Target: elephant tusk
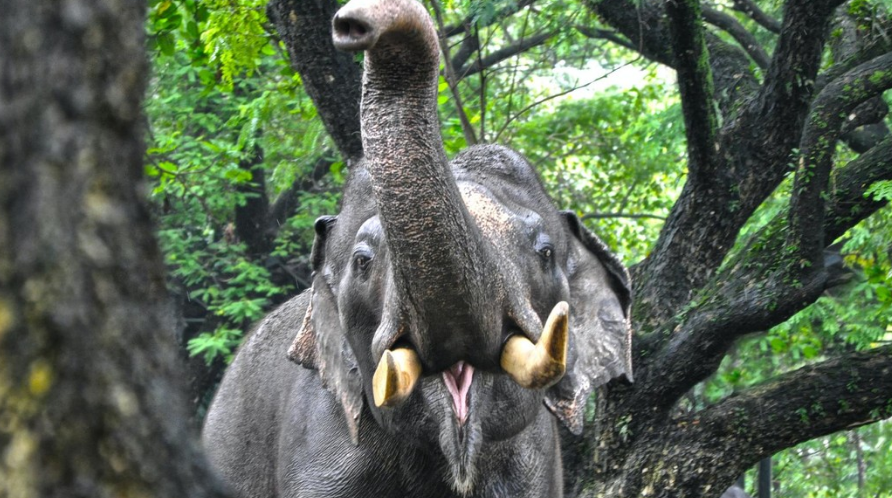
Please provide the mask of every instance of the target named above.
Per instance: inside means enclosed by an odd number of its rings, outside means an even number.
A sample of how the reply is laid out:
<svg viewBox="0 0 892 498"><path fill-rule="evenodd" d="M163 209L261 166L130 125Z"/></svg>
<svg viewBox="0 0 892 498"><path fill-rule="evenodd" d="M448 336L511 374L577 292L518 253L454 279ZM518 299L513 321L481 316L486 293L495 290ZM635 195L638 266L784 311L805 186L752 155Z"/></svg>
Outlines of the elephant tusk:
<svg viewBox="0 0 892 498"><path fill-rule="evenodd" d="M421 366L416 352L407 348L399 348L394 350L386 350L379 363L373 377L373 392L374 402L377 407L388 406L393 406L405 400L412 392L421 372Z"/></svg>
<svg viewBox="0 0 892 498"><path fill-rule="evenodd" d="M501 365L505 372L522 387L530 389L542 389L552 386L562 378L565 372L568 343L569 304L561 300L551 311L538 342L535 344L524 336L516 335L509 338L504 347L501 358Z"/></svg>

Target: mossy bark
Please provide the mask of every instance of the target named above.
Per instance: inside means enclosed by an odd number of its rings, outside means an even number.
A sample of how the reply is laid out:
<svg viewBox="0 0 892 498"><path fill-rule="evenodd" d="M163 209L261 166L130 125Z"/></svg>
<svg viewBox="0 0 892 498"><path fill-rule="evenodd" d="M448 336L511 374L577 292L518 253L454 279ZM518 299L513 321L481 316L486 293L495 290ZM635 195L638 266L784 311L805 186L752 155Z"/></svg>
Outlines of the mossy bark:
<svg viewBox="0 0 892 498"><path fill-rule="evenodd" d="M194 443L177 366L161 257L153 236L142 177L144 150L141 104L146 74L143 3L106 0L41 1L13 0L5 3L0 22L0 274L0 496L15 498L50 496L120 497L221 496Z"/></svg>

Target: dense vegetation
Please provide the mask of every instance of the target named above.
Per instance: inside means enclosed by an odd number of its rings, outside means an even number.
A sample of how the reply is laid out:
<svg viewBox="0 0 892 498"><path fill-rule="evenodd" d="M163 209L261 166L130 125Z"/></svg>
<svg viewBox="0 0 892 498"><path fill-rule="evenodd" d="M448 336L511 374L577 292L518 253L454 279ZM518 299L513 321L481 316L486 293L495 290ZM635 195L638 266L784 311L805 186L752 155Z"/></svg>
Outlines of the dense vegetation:
<svg viewBox="0 0 892 498"><path fill-rule="evenodd" d="M567 438L568 486L582 494L702 496L709 481L727 484L761 457L774 454L775 488L780 496L888 496L892 487L892 405L889 386L892 369L892 163L888 110L892 77L892 3L887 0L721 0L716 2L639 0L464 0L441 3L426 2L441 28L446 56L440 88L440 116L448 154L475 142L499 142L520 150L535 164L557 204L576 211L633 269L638 304L634 310L636 385L608 384L598 395L583 439ZM204 496L200 467L177 422L172 370L163 360L167 307L161 303L154 249L133 183L139 174L125 168L141 154L136 108L142 90L137 28L141 8L113 12L89 0L69 1L61 19L24 1L11 2L0 23L0 174L0 495L29 496L75 482L82 495L144 494ZM324 54L333 1L245 0L150 0L145 27L151 61L145 108L147 153L142 161L173 295L181 355L189 361L193 409L198 420L223 368L254 321L308 285L312 221L335 211L344 176L361 152L356 116L359 61ZM690 470L708 464L702 480Z"/></svg>
<svg viewBox="0 0 892 498"><path fill-rule="evenodd" d="M146 162L171 289L180 297L182 342L192 360L193 392L199 414L222 368L254 321L308 285L312 220L319 215L336 212L340 185L354 153L331 137L262 2L255 0L152 0L148 23L152 73L146 106L149 123L149 146ZM570 1L459 1L428 4L446 34L450 63L442 69L439 111L448 154L476 142L498 142L517 148L535 164L557 204L576 211L633 269L652 252L663 225L685 184L691 145L686 146L685 120L670 58L631 38L607 7ZM824 264L833 271L832 281L814 302L768 330L739 339L711 378L690 389L673 408L680 415L695 412L775 376L848 352L869 350L892 342L892 222L892 211L885 206L826 243ZM775 455L775 487L781 496L881 496L892 491L892 424L880 423L815 439ZM777 49L783 5L779 0L702 2L702 16L710 50L731 46L742 57L754 85L768 78L770 54ZM819 70L828 75L860 49L886 53L892 25L888 2L853 0L835 10ZM751 242L791 205L797 149L791 150L786 177L746 220L725 260L728 266L758 248ZM870 117L854 116L833 158L835 173L888 135L887 105L874 99ZM730 119L742 103L716 96L711 119ZM892 199L892 182L874 182L863 194L883 203ZM721 80L720 68L714 67L716 86L731 94L742 90ZM694 312L700 303L694 297L680 313ZM874 420L889 416L889 407L877 411ZM803 406L802 420L817 415ZM655 2L640 2L642 14Z"/></svg>

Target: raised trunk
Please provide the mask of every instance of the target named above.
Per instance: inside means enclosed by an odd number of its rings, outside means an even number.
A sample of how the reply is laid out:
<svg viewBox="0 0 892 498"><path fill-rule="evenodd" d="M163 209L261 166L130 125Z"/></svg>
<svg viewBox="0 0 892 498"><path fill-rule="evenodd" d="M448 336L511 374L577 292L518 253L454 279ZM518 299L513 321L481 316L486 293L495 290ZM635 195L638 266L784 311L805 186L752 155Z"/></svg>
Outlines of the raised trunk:
<svg viewBox="0 0 892 498"><path fill-rule="evenodd" d="M386 303L381 340L376 338L378 356L395 341L401 328L409 333L407 337L419 351L426 368L436 372L464 359L482 367L497 368L498 337L487 337L481 332L497 325L498 316L487 312L487 296L494 296L493 285L483 279L486 274L491 275L477 229L463 202L443 150L436 108L439 55L436 34L428 14L416 1L394 0L371 5L367 2L352 3L340 11L334 20L336 44L346 49L366 49L361 112L363 146L389 248L396 289L392 302Z"/></svg>

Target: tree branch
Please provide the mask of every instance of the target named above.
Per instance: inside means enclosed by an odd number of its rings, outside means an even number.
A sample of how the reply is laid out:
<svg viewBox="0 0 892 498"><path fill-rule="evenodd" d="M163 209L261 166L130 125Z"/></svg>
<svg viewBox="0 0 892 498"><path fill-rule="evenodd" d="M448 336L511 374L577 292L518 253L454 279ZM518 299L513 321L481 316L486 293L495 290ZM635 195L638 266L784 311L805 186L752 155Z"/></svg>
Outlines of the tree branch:
<svg viewBox="0 0 892 498"><path fill-rule="evenodd" d="M707 283L732 247L741 227L755 210L782 180L787 171L791 152L800 145L802 130L813 96L812 85L820 63L823 40L831 11L831 2L812 2L804 0L791 0L786 3L784 27L779 45L768 71L769 74L756 99L737 93L731 101L737 103L736 107L724 107L723 124L716 158L723 164L713 166L706 185L689 180L671 212L653 252L642 264L635 286L636 300L634 313L638 330L649 331L674 315ZM721 56L712 58L714 68L717 60L730 62L732 66L722 67L722 79L734 74L748 75L748 60L734 59L725 53L728 44L710 41L710 52ZM715 95L725 95L725 90L716 89ZM688 256L698 254L696 261Z"/></svg>
<svg viewBox="0 0 892 498"><path fill-rule="evenodd" d="M845 120L860 104L873 98L892 86L892 52L862 64L836 79L823 89L812 104L812 110L806 124L800 148L801 154L796 173L791 204L787 246L797 248L801 261L820 266L825 243L823 230L814 229L824 225L824 196L833 163L834 152Z"/></svg>
<svg viewBox="0 0 892 498"><path fill-rule="evenodd" d="M752 118L760 122L771 142L782 141L776 146L788 152L798 145L799 135L814 94L814 86L832 12L844 0L790 0L784 4L783 24L775 53L766 75L764 84L758 100L760 105Z"/></svg>
<svg viewBox="0 0 892 498"><path fill-rule="evenodd" d="M445 79L453 96L453 102L456 108L466 143L469 147L478 143L474 130L467 116L460 93L457 87L458 79L452 65L448 43L444 37L438 37L438 41L443 55L445 70ZM435 18L440 31L444 31L443 17L439 2L439 0L429 0L432 7L435 13Z"/></svg>
<svg viewBox="0 0 892 498"><path fill-rule="evenodd" d="M841 356L785 374L765 384L729 398L690 417L693 426L701 427L700 437L733 438L734 453L748 455L753 463L780 450L820 436L872 423L892 416L892 401L889 394L892 390L892 345Z"/></svg>
<svg viewBox="0 0 892 498"><path fill-rule="evenodd" d="M290 54L293 67L301 76L304 88L313 101L320 117L342 156L347 160L361 158L362 146L360 132L359 109L361 97L361 69L350 54L338 51L334 48L331 35L331 20L339 7L336 0L305 1L301 0L271 0L267 8L267 15L276 27Z"/></svg>
<svg viewBox="0 0 892 498"><path fill-rule="evenodd" d="M760 8L753 0L733 0L733 8L747 15L760 25L773 33L781 33L781 23L764 12Z"/></svg>
<svg viewBox="0 0 892 498"><path fill-rule="evenodd" d="M770 63L770 58L752 34L741 25L734 17L718 11L709 7L705 7L701 10L705 21L725 31L731 35L750 56L753 60L760 68L764 69L768 67Z"/></svg>
<svg viewBox="0 0 892 498"><path fill-rule="evenodd" d="M826 204L826 213L824 221L824 230L827 241L833 241L840 237L849 229L888 203L884 201L878 201L865 196L865 192L873 183L883 180L892 180L892 136L887 135L885 139L837 172L833 181L833 192Z"/></svg>
<svg viewBox="0 0 892 498"><path fill-rule="evenodd" d="M458 49L451 59L452 67L463 67L472 56L480 50L479 39L477 36L467 36L462 41Z"/></svg>
<svg viewBox="0 0 892 498"><path fill-rule="evenodd" d="M276 230L297 212L298 205L297 194L309 191L329 172L334 162L334 151L326 150L314 161L312 169L309 175L300 175L289 188L279 194L269 211L269 218L266 223L268 230Z"/></svg>
<svg viewBox="0 0 892 498"><path fill-rule="evenodd" d="M715 177L714 170L717 165L715 154L717 147L717 120L713 103L714 91L708 52L705 41L701 19L699 0L671 0L666 3L666 10L669 21L670 42L674 57L682 103L687 140L689 181L696 182L709 182Z"/></svg>
<svg viewBox="0 0 892 498"><path fill-rule="evenodd" d="M638 48L626 39L614 31L592 28L580 25L576 25L575 28L580 34L592 39L602 39L607 40L631 50L638 52Z"/></svg>
<svg viewBox="0 0 892 498"><path fill-rule="evenodd" d="M263 149L255 143L251 154L239 162L239 168L251 173L252 181L237 186L237 191L245 196L245 203L235 207L235 229L239 239L246 244L248 253L255 256L268 254L272 250L273 235L267 229L267 220L269 216L269 201L266 191L265 169L263 167Z"/></svg>
<svg viewBox="0 0 892 498"><path fill-rule="evenodd" d="M642 219L650 219L665 220L666 218L662 216L647 214L626 213L619 212L615 213L592 213L581 216L581 220L617 218Z"/></svg>
<svg viewBox="0 0 892 498"><path fill-rule="evenodd" d="M541 45L558 34L557 31L538 34L530 37L525 37L510 45L493 52L482 59L477 59L472 63L456 71L456 73L460 79L476 74L518 54L522 53L536 46Z"/></svg>
<svg viewBox="0 0 892 498"><path fill-rule="evenodd" d="M484 27L506 18L533 4L537 0L520 0L515 3L512 3L501 9L484 23L480 23L476 15L471 15L454 25L440 28L441 38L450 38L456 35L467 33L467 28L476 24L479 27Z"/></svg>
<svg viewBox="0 0 892 498"><path fill-rule="evenodd" d="M785 246L787 211L779 214L756 234L693 301L697 311L689 315L683 312L661 330L670 340L660 353L647 360L647 368L636 371L636 382L659 404L668 407L692 387L714 373L730 347L740 336L766 330L782 322L815 300L825 288L832 273L831 268L812 266L807 268L810 273L802 274L798 257ZM887 203L865 198L864 194L874 181L892 179L892 137L887 139L840 170L835 179L836 187L827 203L824 230L830 242ZM639 348L650 349L647 338L639 341Z"/></svg>

